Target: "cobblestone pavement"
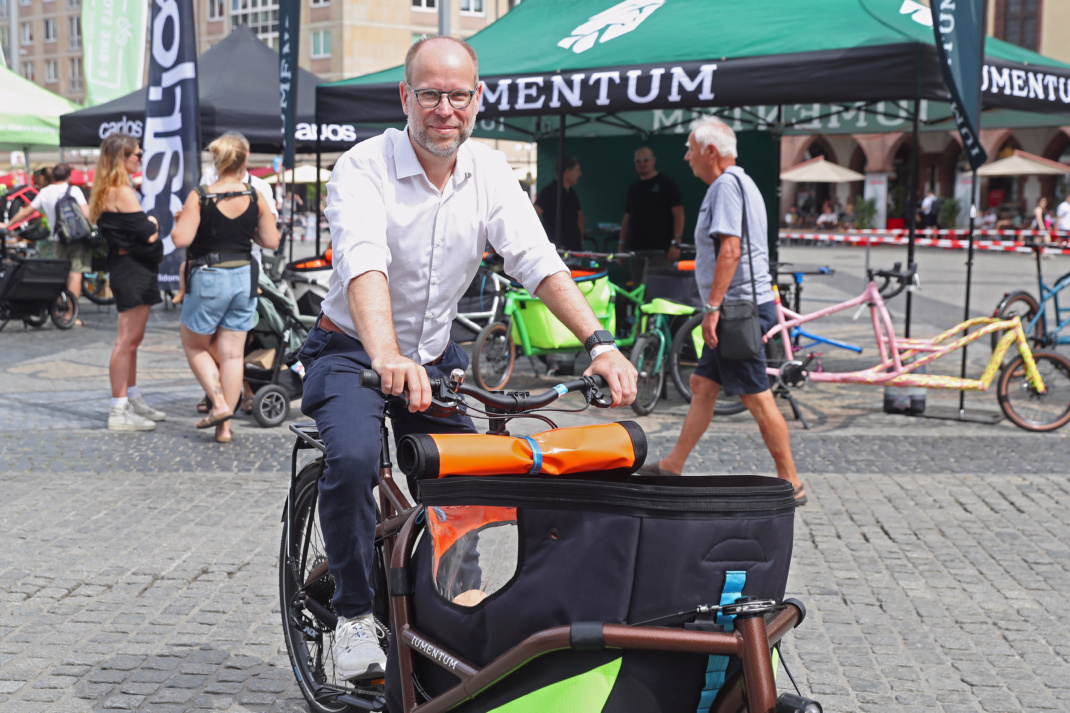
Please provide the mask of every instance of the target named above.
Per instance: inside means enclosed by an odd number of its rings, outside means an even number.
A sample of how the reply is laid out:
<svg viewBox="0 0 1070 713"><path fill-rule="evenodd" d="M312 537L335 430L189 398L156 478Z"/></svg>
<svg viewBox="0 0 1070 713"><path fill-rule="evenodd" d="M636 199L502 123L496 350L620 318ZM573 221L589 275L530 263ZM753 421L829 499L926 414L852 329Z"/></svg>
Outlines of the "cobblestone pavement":
<svg viewBox="0 0 1070 713"><path fill-rule="evenodd" d="M265 430L243 417L236 422L234 443L222 447L194 427L197 392L177 342L175 312L155 312L141 357L141 385L150 403L170 413L154 434L116 434L105 431L106 375L115 315L86 306L87 327L63 333L9 326L0 336L0 532L0 711L304 711L282 643L277 598L277 557L292 442L284 429ZM786 641L784 656L801 688L833 711L1070 711L1070 608L1061 594L1070 587L1070 431L1032 435L1005 423L994 426L883 415L878 390L821 385L798 393L810 430L789 419L793 450L811 501L797 513L792 571L787 592L807 603L808 619ZM774 467L748 415L718 418L687 467L691 473L771 473ZM653 459L672 447L685 406L669 385L668 400L639 422L648 430ZM955 321L953 300L934 285L920 304L919 335ZM806 294L842 297L858 287L839 263L843 276ZM857 252L825 250L803 254L805 261L857 262ZM549 385L521 362L514 386L535 389ZM992 393L969 395L968 411L998 411ZM561 423L631 417L630 411L562 416ZM829 333L851 339L862 336L849 317L829 325ZM958 254L925 252L925 259L961 266ZM957 405L957 394L932 394L930 404ZM986 360L986 348L971 351L971 369ZM985 280L998 274L993 265L980 270Z"/></svg>

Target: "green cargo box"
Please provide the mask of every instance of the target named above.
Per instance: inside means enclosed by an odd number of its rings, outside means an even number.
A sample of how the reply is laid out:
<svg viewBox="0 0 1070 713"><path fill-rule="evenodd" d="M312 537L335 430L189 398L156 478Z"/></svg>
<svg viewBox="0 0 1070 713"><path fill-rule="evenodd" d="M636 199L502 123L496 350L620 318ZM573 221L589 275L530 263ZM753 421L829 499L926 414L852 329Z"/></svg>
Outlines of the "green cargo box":
<svg viewBox="0 0 1070 713"><path fill-rule="evenodd" d="M547 350L582 350L582 344L548 309L541 301L534 297L518 300L517 306L520 311L513 321L512 336L514 343L518 345L522 344L518 323L522 318L532 348ZM613 307L613 294L607 271L593 271L572 269L573 279L604 328L615 333L615 311Z"/></svg>

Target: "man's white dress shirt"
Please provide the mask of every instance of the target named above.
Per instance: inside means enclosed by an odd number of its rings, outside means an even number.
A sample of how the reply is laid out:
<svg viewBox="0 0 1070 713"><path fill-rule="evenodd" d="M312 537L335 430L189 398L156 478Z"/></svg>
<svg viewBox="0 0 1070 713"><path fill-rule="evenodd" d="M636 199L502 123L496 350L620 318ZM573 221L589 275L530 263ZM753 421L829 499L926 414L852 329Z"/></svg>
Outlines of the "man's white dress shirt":
<svg viewBox="0 0 1070 713"><path fill-rule="evenodd" d="M474 278L488 242L505 260L505 271L533 293L545 277L567 269L547 237L539 219L501 152L471 141L463 143L457 152L454 173L441 192L428 180L405 130L388 129L384 134L356 145L340 158L327 185L328 196L325 214L329 222L333 249L333 272L322 308L325 315L348 335L358 339L347 303L346 290L351 280L373 270L387 275L399 353L421 364L432 362L446 350L459 299Z"/></svg>

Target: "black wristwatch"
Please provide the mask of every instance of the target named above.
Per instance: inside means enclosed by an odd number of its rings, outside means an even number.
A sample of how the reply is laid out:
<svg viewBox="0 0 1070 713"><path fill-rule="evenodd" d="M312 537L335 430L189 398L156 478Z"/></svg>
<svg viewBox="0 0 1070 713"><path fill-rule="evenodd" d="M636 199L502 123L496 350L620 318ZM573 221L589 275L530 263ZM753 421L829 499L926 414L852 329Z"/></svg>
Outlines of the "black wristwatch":
<svg viewBox="0 0 1070 713"><path fill-rule="evenodd" d="M615 340L613 334L607 330L601 329L596 331L584 342L584 349L589 355L593 348L599 345L615 345Z"/></svg>

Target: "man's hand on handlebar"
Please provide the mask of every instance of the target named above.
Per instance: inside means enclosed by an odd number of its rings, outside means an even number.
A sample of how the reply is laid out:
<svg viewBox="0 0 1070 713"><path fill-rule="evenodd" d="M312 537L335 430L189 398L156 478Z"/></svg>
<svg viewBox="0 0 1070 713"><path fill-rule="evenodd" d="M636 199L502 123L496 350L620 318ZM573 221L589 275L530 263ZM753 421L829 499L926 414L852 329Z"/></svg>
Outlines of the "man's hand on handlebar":
<svg viewBox="0 0 1070 713"><path fill-rule="evenodd" d="M629 360L618 350L610 350L598 355L594 360L589 368L584 372L584 376L597 375L602 377L607 383L612 399L613 408L630 405L634 401L637 391L637 372Z"/></svg>
<svg viewBox="0 0 1070 713"><path fill-rule="evenodd" d="M399 354L390 354L372 360L372 369L379 374L381 392L391 396L400 396L407 391L408 395L408 408L409 412L425 411L431 404L432 393L426 369L412 360Z"/></svg>

